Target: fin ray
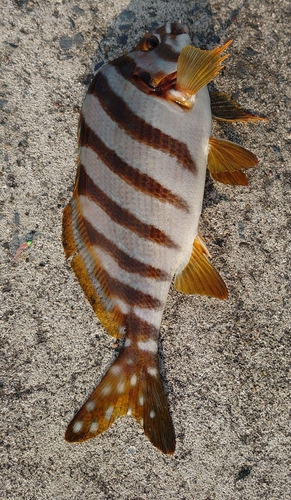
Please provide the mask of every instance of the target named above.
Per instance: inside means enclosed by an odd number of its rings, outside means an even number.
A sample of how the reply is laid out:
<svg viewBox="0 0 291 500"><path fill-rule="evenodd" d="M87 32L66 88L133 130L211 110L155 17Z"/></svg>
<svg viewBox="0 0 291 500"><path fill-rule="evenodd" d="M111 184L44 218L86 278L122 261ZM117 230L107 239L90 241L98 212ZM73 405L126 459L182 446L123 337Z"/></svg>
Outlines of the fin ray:
<svg viewBox="0 0 291 500"><path fill-rule="evenodd" d="M251 122L268 121L268 119L263 117L257 116L249 112L244 111L242 107L227 94L227 93L219 91L215 91L213 92L209 92L210 95L212 115L216 120L228 122Z"/></svg>
<svg viewBox="0 0 291 500"><path fill-rule="evenodd" d="M77 217L73 219L73 213L71 203L65 208L63 216L63 245L65 250L65 254L67 259L73 256L71 266L87 299L91 305L95 313L105 329L109 334L116 338L122 337L120 329L121 328L123 316L117 307L112 304L110 294L102 275L102 269L91 247L86 230L83 224L79 205L77 201L76 206ZM82 247L86 260L91 262L93 269L92 273L89 271L83 256L81 255L79 247ZM74 228L76 228L80 236L80 242L76 242L76 238L74 235ZM94 287L92 277L96 283ZM97 289L99 286L99 294Z"/></svg>
<svg viewBox="0 0 291 500"><path fill-rule="evenodd" d="M238 171L244 168L248 168L258 165L258 158L251 152L239 145L230 141L222 139L216 139L210 136L209 143L208 167L212 176L214 179L226 184L241 185L247 185L247 179L244 173Z"/></svg>
<svg viewBox="0 0 291 500"><path fill-rule="evenodd" d="M115 361L96 388L68 426L65 437L68 442L81 442L97 436L102 433L118 418L127 414L131 415L143 428L145 434L155 447L164 453L169 454L175 453L175 435L173 426L162 384L158 368L158 362L157 357L153 357L150 364L146 366L144 359L133 364L129 364L130 357L134 355L130 348L123 348ZM147 366L154 366L151 373Z"/></svg>
<svg viewBox="0 0 291 500"><path fill-rule="evenodd" d="M239 171L234 171L232 172L220 172L216 173L212 172L211 175L213 179L219 182L224 184L237 185L247 186L248 184L248 179L246 175L243 172Z"/></svg>
<svg viewBox="0 0 291 500"><path fill-rule="evenodd" d="M226 299L228 296L227 287L217 271L213 267L207 258L209 254L204 244L200 238L197 235L194 241L192 253L189 261L187 265L180 274L177 274L174 285L177 290L187 294L195 294L206 295L221 299Z"/></svg>
<svg viewBox="0 0 291 500"><path fill-rule="evenodd" d="M195 95L199 90L210 82L220 71L224 67L220 65L228 56L228 54L221 56L221 53L232 43L232 39L221 47L216 47L215 49L207 51L191 46L187 46L182 49L177 64L177 81L176 86L177 90L188 93L190 95Z"/></svg>

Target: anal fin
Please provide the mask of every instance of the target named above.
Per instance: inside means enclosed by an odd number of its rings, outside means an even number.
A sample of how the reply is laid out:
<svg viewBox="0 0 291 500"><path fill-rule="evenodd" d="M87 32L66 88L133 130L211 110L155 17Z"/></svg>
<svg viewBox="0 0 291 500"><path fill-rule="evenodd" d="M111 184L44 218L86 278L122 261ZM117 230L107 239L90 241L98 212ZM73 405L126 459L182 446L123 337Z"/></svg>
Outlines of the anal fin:
<svg viewBox="0 0 291 500"><path fill-rule="evenodd" d="M176 289L186 294L195 294L206 295L221 299L227 299L228 293L225 283L217 272L210 263L207 257L209 254L204 244L200 238L197 235L194 241L192 253L189 261L187 265L180 274L177 275L174 284Z"/></svg>
<svg viewBox="0 0 291 500"><path fill-rule="evenodd" d="M249 112L244 111L242 107L230 97L227 93L219 91L215 91L213 92L209 92L210 95L212 115L216 120L228 122L251 122L268 121L267 118L257 116Z"/></svg>
<svg viewBox="0 0 291 500"><path fill-rule="evenodd" d="M208 167L212 177L216 180L225 184L240 185L247 185L248 183L247 177L240 170L244 168L248 168L258 165L258 158L251 152L239 145L227 140L217 139L210 137L209 142Z"/></svg>

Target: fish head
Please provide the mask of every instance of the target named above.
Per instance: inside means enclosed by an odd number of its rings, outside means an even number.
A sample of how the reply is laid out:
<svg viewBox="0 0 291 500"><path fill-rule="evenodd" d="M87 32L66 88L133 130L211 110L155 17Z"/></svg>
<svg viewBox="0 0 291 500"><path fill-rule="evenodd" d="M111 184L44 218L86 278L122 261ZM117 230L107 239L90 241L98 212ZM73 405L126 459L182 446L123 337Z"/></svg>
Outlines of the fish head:
<svg viewBox="0 0 291 500"><path fill-rule="evenodd" d="M178 22L167 22L165 25L144 35L134 50L128 54L134 63L133 77L152 91L157 91L171 85L176 78L177 66L177 61L180 53L183 48L191 43L187 28Z"/></svg>

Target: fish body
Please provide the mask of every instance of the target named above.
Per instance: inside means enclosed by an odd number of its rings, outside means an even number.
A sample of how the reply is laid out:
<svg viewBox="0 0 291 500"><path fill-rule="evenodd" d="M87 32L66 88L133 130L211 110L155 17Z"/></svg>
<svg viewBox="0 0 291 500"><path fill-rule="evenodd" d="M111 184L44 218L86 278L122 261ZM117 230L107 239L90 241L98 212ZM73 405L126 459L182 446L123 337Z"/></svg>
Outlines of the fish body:
<svg viewBox="0 0 291 500"><path fill-rule="evenodd" d="M90 303L107 332L116 337L125 336L119 355L94 391L68 427L65 438L69 441L83 441L104 432L118 416L130 414L141 424L152 443L165 453L173 453L175 448L175 434L162 384L158 363L158 337L163 312L173 276L177 289L186 293L201 293L223 299L227 297L226 285L209 262L207 249L198 235L198 226L202 205L207 163L214 178L221 181L236 184L245 184L245 176L239 169L257 164L256 156L229 141L219 141L211 137L212 116L210 99L207 84L219 71L225 57L220 54L227 46L207 52L192 47L187 28L178 23L169 23L145 36L133 51L102 67L90 85L82 107L79 129L79 148L78 169L73 196L63 214L63 242L67 258L73 257L71 265ZM248 120L246 115L233 101L227 102L237 119ZM216 109L228 99L222 93L213 100Z"/></svg>

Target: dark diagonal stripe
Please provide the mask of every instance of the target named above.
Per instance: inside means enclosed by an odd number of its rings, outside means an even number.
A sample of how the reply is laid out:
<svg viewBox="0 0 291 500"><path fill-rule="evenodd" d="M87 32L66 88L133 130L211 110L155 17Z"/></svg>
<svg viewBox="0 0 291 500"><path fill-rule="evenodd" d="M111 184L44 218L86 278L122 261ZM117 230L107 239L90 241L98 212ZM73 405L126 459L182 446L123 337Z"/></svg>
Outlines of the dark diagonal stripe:
<svg viewBox="0 0 291 500"><path fill-rule="evenodd" d="M163 245L172 248L178 248L178 246L162 231L152 225L144 223L127 210L123 208L106 195L93 181L87 174L83 164L79 165L78 178L78 194L86 196L99 205L102 209L113 221L122 226L125 227L141 237L154 242L160 245Z"/></svg>
<svg viewBox="0 0 291 500"><path fill-rule="evenodd" d="M133 288L129 285L123 283L117 279L112 277L102 268L100 271L100 282L103 289L106 295L110 297L114 296L119 298L131 305L149 309L159 309L162 305L159 299L156 298L137 289Z"/></svg>
<svg viewBox="0 0 291 500"><path fill-rule="evenodd" d="M94 228L89 221L84 218L84 224L90 242L93 246L97 246L106 252L110 254L112 258L116 261L121 268L130 273L137 273L144 277L153 278L162 281L170 280L171 278L167 273L161 270L141 262L135 258L130 256L125 252L123 251L112 242Z"/></svg>
<svg viewBox="0 0 291 500"><path fill-rule="evenodd" d="M136 338L142 341L147 340L150 338L156 338L157 340L159 334L159 330L153 325L143 320L134 314L130 314L124 315L123 319L125 328L128 335L132 334Z"/></svg>
<svg viewBox="0 0 291 500"><path fill-rule="evenodd" d="M110 87L106 77L101 71L97 74L88 91L90 93L97 97L104 110L111 118L114 121L130 135L135 139L151 147L162 151L177 159L182 166L194 172L196 169L195 163L190 154L187 145L180 141L163 132L159 129L149 124L143 119L137 116L128 106L121 97L117 96Z"/></svg>
<svg viewBox="0 0 291 500"><path fill-rule="evenodd" d="M139 171L132 167L118 156L115 151L108 148L93 130L87 125L83 116L81 114L80 123L80 131L79 136L80 146L89 147L95 152L106 166L130 185L133 186L144 193L152 196L164 202L167 202L177 207L189 212L187 203L182 199L174 194L169 190L165 188L158 182L146 174Z"/></svg>

